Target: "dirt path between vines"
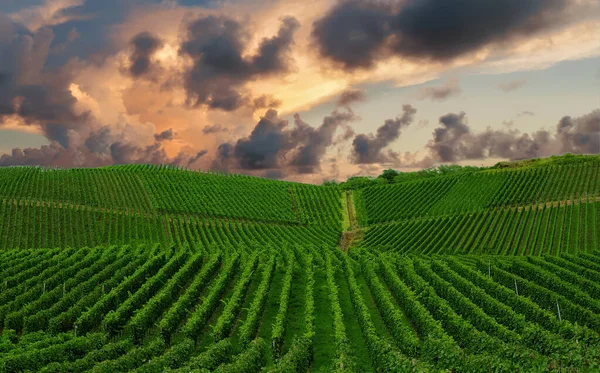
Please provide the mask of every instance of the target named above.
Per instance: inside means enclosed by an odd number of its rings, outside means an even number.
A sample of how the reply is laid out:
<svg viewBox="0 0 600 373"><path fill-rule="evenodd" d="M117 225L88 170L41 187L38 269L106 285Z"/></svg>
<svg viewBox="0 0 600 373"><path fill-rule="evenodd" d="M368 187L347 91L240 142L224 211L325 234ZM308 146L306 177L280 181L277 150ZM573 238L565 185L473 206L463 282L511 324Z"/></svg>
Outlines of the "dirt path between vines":
<svg viewBox="0 0 600 373"><path fill-rule="evenodd" d="M343 207L346 211L347 215L349 219L349 227L347 231L343 231L340 239L339 246L342 251L347 251L357 239L361 238L364 233L364 230L360 229L357 222L356 212L353 195L353 191L344 191L344 200L345 202Z"/></svg>

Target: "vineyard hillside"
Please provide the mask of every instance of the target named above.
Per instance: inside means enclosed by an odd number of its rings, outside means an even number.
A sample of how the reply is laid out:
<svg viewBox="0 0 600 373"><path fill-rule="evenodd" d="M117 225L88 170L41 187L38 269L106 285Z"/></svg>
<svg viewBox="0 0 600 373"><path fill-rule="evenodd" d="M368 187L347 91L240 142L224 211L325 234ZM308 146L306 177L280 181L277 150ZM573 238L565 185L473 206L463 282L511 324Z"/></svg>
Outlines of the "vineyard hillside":
<svg viewBox="0 0 600 373"><path fill-rule="evenodd" d="M368 248L425 254L444 253L482 253L486 254L529 255L552 254L592 250L600 247L598 228L600 224L600 159L596 157L579 158L573 163L549 164L541 167L505 168L438 177L395 184L371 187L346 193L352 195L359 213L358 225L363 239L358 245Z"/></svg>
<svg viewBox="0 0 600 373"><path fill-rule="evenodd" d="M0 372L240 372L374 373L388 372L600 372L600 156L571 156L499 164L494 167L358 188L330 184L318 186L230 174L194 171L166 166L129 165L84 169L52 169L36 167L0 167Z"/></svg>

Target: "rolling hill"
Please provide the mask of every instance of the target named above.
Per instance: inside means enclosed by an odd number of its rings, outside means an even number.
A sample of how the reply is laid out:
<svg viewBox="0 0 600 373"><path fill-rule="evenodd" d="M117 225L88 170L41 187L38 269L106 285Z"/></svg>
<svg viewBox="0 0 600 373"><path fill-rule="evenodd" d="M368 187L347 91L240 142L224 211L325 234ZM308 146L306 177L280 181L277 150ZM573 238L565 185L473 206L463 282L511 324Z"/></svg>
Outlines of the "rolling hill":
<svg viewBox="0 0 600 373"><path fill-rule="evenodd" d="M0 178L0 372L262 372L379 372L600 371L600 157L591 156L512 164L489 169L348 190L333 185L317 186L228 174L200 172L164 166L131 165L92 169L1 168Z"/></svg>

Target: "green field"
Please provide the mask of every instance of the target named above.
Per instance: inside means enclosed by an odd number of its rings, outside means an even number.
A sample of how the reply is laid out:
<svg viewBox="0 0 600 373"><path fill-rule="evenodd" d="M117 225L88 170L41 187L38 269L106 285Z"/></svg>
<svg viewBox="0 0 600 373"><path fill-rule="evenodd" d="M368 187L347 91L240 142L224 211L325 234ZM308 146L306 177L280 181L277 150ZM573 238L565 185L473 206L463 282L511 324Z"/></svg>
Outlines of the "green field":
<svg viewBox="0 0 600 373"><path fill-rule="evenodd" d="M600 371L600 158L592 155L571 160L475 171L348 190L335 185L318 186L235 175L192 171L164 166L131 165L92 169L0 168L0 372L440 372L595 372Z"/></svg>

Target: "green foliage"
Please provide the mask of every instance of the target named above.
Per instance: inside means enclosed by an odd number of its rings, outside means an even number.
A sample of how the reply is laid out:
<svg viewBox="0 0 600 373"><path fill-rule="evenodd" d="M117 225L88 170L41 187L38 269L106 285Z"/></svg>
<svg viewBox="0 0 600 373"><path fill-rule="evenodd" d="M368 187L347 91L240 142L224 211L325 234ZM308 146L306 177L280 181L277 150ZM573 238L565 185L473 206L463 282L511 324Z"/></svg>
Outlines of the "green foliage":
<svg viewBox="0 0 600 373"><path fill-rule="evenodd" d="M600 371L600 229L600 160L596 157L569 156L485 169L447 165L410 174L387 169L380 178L352 178L348 184L316 186L213 173L197 173L170 166L124 166L90 170L2 169L0 180L0 372L245 372L370 371L379 372ZM342 211L350 206L352 214L352 228L342 234ZM390 179L413 178L389 185ZM341 204L344 192L352 204Z"/></svg>
<svg viewBox="0 0 600 373"><path fill-rule="evenodd" d="M378 176L378 178L382 178L386 180L388 184L389 183L393 183L396 176L399 174L398 171L391 169L387 169L383 171L381 175Z"/></svg>
<svg viewBox="0 0 600 373"><path fill-rule="evenodd" d="M238 355L234 357L232 362L221 366L215 370L215 373L246 373L259 372L264 364L266 356L266 344L263 339L258 338L251 342L248 348Z"/></svg>
<svg viewBox="0 0 600 373"><path fill-rule="evenodd" d="M294 276L295 261L293 257L290 257L283 281L281 295L279 301L279 308L276 319L272 327L272 334L271 341L273 357L276 361L281 355L281 350L283 346L286 320L288 314L289 302L291 292L293 276Z"/></svg>

